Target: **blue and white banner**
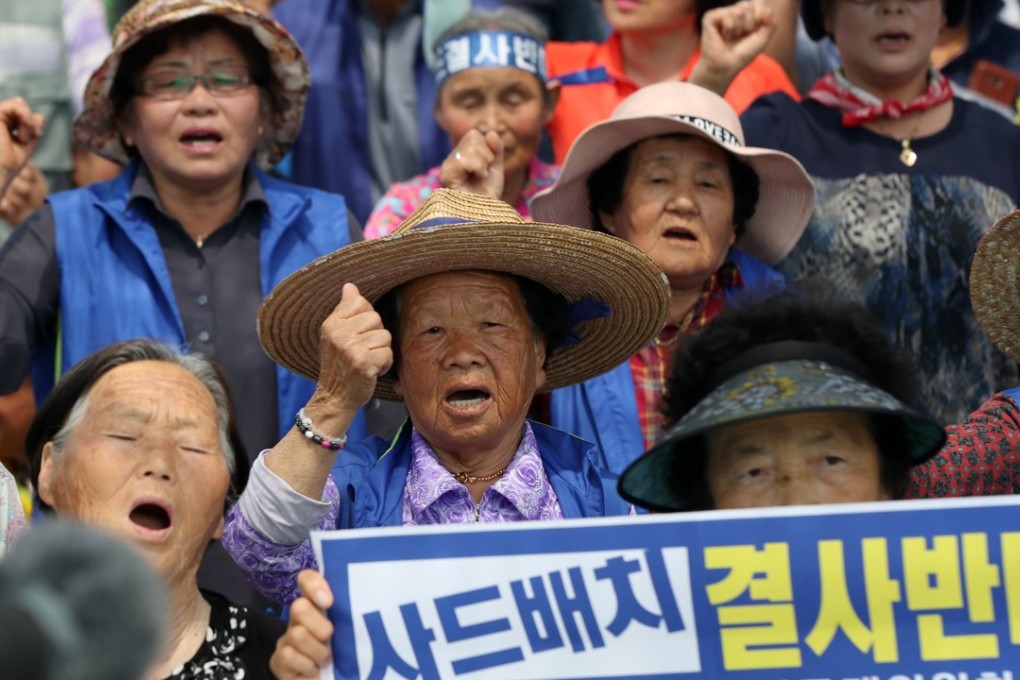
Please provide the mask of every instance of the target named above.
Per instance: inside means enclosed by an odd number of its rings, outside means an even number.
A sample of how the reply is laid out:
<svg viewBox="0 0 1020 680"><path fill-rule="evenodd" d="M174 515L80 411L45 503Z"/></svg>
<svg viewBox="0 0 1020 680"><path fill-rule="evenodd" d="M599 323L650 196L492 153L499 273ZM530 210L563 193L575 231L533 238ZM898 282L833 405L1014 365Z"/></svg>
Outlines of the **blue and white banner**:
<svg viewBox="0 0 1020 680"><path fill-rule="evenodd" d="M313 537L320 564L335 593L334 667L322 677L382 680L405 678L511 679L516 680L745 678L759 680L1007 680L1020 679L1020 497L999 497L709 512L576 521L316 532Z"/></svg>

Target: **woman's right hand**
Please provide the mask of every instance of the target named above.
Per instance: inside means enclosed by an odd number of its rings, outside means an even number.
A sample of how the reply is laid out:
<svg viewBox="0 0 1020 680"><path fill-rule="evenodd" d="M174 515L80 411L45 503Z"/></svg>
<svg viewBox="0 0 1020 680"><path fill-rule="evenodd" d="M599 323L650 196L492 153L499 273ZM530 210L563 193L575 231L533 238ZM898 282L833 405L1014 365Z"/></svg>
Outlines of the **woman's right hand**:
<svg viewBox="0 0 1020 680"><path fill-rule="evenodd" d="M43 131L44 118L42 114L33 113L25 100L20 96L0 101L0 195L2 197L8 185L21 171L28 161Z"/></svg>
<svg viewBox="0 0 1020 680"><path fill-rule="evenodd" d="M441 165L440 176L441 185L445 188L449 188L500 199L504 188L504 151L503 143L498 133L490 130L484 134L475 128L465 134Z"/></svg>
<svg viewBox="0 0 1020 680"><path fill-rule="evenodd" d="M331 662L331 641L334 629L325 612L333 604L333 596L330 588L324 577L315 570L303 570L298 577L298 587L303 595L292 603L287 631L278 639L275 651L270 660L270 670L281 680L289 680L293 678L319 678L319 670Z"/></svg>
<svg viewBox="0 0 1020 680"><path fill-rule="evenodd" d="M343 285L341 300L321 325L319 347L320 367L316 390L306 408L306 413L321 431L332 433L345 431L356 412L371 400L379 377L388 371L393 361L391 334L386 330L378 313L352 282Z"/></svg>

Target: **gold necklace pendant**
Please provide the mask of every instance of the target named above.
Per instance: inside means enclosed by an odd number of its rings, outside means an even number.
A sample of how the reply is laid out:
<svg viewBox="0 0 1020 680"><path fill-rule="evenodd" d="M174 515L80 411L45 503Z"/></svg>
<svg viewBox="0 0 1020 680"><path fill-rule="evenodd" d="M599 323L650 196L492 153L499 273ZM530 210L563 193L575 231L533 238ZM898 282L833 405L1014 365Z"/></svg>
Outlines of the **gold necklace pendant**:
<svg viewBox="0 0 1020 680"><path fill-rule="evenodd" d="M502 476L506 471L506 467L492 474L484 476L476 476L468 474L465 470L457 473L451 473L456 480L462 484L472 484L480 482L484 482L492 480Z"/></svg>
<svg viewBox="0 0 1020 680"><path fill-rule="evenodd" d="M911 140L909 138L905 138L901 140L900 139L902 148L899 158L902 164L911 169L916 164L918 156L916 152L911 148L910 144Z"/></svg>

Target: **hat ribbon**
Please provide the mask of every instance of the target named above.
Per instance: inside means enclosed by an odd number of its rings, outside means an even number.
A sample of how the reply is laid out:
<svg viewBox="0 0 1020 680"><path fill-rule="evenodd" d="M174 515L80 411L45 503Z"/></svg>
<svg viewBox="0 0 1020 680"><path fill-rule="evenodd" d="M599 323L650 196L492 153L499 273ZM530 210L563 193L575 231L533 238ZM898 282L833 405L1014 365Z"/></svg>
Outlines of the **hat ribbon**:
<svg viewBox="0 0 1020 680"><path fill-rule="evenodd" d="M578 324L596 319L609 317L612 312L611 306L607 303L588 298L581 298L570 305L566 314L568 329L566 335L560 344L559 348L569 347L580 342L581 338L575 328Z"/></svg>

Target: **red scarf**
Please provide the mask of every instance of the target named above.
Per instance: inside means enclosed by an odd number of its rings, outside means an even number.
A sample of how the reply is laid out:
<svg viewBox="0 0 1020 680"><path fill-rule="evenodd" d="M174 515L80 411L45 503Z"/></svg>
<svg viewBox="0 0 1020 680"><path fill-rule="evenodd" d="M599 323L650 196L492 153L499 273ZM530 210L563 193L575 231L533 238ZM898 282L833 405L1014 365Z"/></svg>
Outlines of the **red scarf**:
<svg viewBox="0 0 1020 680"><path fill-rule="evenodd" d="M953 89L948 78L931 68L929 72L929 85L926 91L911 101L904 103L895 100L882 101L862 89L851 84L840 71L830 71L813 85L805 97L827 106L843 110L842 122L844 126L855 126L870 122L883 117L897 119L909 114L924 111L950 100L953 95Z"/></svg>

